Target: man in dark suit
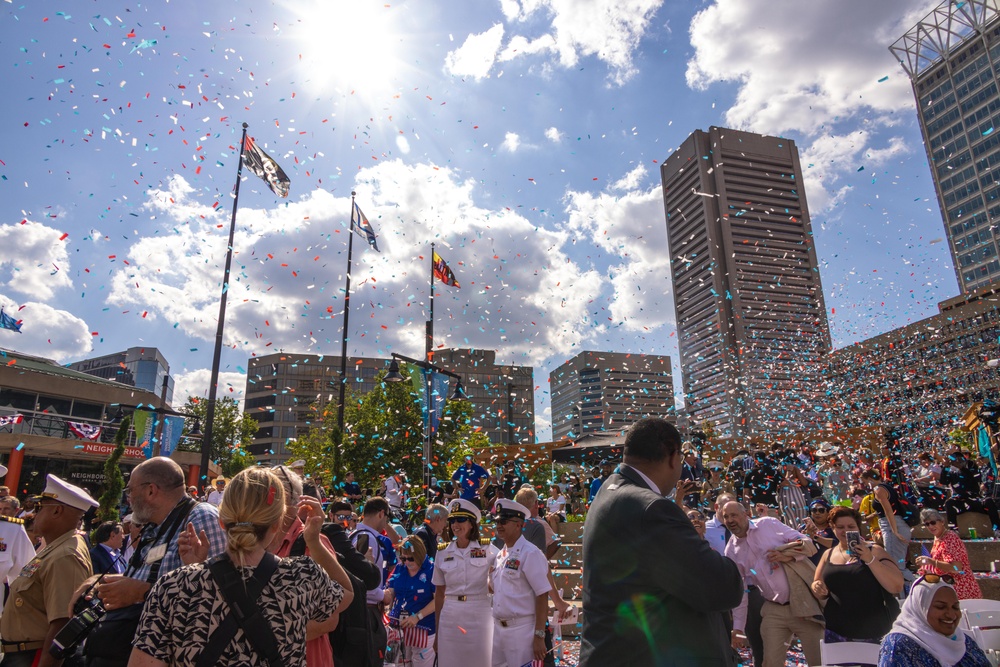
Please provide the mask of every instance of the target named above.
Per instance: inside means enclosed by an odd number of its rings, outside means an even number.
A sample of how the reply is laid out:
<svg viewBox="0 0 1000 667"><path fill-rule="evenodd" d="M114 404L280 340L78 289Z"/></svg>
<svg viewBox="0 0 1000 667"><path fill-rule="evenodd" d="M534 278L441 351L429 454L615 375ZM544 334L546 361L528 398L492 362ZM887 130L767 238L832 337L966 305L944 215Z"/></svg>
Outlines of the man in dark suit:
<svg viewBox="0 0 1000 667"><path fill-rule="evenodd" d="M121 574L126 567L121 552L124 540L124 532L121 525L111 520L100 524L94 534L95 546L91 548L90 553L94 574L98 575L106 573L111 574Z"/></svg>
<svg viewBox="0 0 1000 667"><path fill-rule="evenodd" d="M658 418L643 418L630 428L625 440L623 462L618 473L612 474L603 484L589 511L583 542L583 627L579 667L684 667L691 666L732 667L735 663L723 614L740 604L744 587L737 565L714 551L698 534L682 510L664 496L676 487L683 466L680 434L668 421Z"/></svg>

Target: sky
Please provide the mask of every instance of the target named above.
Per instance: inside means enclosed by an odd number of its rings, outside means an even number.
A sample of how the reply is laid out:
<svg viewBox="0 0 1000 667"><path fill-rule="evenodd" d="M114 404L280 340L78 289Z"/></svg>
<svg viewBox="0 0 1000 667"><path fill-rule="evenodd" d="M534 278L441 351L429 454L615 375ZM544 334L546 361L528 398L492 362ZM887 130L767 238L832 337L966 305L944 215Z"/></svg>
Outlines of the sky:
<svg viewBox="0 0 1000 667"><path fill-rule="evenodd" d="M747 0L516 0L384 2L357 0L87 2L3 0L0 4L0 62L5 94L0 123L0 305L23 322L21 334L0 329L0 347L65 363L138 346L159 347L175 375L175 405L187 395L207 395L242 126L291 178L290 196L282 200L245 169L240 191L219 395L243 398L248 357L279 352L340 355L351 192L378 234L379 253L355 237L348 351L355 356L423 355L431 243L456 274L460 288L436 286L436 346L496 349L498 362L534 366L537 440L550 439L549 371L584 349L671 355L678 403L683 402L659 166L692 131L717 125L790 138L800 151L833 341L836 349L928 316L959 291L918 126L910 82L888 48L938 2Z"/></svg>

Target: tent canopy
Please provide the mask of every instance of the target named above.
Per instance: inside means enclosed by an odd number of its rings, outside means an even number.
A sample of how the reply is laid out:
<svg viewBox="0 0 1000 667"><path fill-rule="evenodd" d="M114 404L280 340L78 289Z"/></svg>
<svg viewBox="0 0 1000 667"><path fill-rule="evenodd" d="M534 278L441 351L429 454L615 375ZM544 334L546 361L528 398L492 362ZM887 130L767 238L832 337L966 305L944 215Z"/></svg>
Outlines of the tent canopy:
<svg viewBox="0 0 1000 667"><path fill-rule="evenodd" d="M596 465L607 459L616 463L621 461L625 435L620 433L602 433L588 433L575 440L572 445L552 450L552 461L558 463L573 463L583 465Z"/></svg>

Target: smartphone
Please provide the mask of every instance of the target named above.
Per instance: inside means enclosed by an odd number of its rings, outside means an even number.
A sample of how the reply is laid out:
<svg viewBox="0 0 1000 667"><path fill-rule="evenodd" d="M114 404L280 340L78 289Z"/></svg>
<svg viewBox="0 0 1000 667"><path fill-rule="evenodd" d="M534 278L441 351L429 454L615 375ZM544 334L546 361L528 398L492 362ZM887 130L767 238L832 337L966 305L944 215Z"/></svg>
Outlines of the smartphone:
<svg viewBox="0 0 1000 667"><path fill-rule="evenodd" d="M846 531L846 539L848 547L848 551L853 555L857 555L855 547L861 543L861 536L859 531Z"/></svg>
<svg viewBox="0 0 1000 667"><path fill-rule="evenodd" d="M365 533L362 533L357 536L357 541L355 545L356 550L363 555L367 554L369 547L369 535Z"/></svg>

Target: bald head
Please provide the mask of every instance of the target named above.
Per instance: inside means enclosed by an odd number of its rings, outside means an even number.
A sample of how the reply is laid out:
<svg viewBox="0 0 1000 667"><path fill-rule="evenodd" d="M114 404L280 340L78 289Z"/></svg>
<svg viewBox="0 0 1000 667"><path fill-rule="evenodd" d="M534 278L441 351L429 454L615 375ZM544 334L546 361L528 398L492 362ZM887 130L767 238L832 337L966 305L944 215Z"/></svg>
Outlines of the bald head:
<svg viewBox="0 0 1000 667"><path fill-rule="evenodd" d="M721 524L723 521L722 515L724 506L728 503L737 500L736 494L726 492L720 494L716 499L714 507L717 519Z"/></svg>
<svg viewBox="0 0 1000 667"><path fill-rule="evenodd" d="M746 509L741 503L734 501L729 501L722 508L722 521L730 531L734 535L739 538L744 538L748 531L750 523L749 517Z"/></svg>
<svg viewBox="0 0 1000 667"><path fill-rule="evenodd" d="M141 463L133 470L127 486L134 514L141 519L140 523L160 523L185 495L185 483L183 471L175 461L165 457L155 457Z"/></svg>

